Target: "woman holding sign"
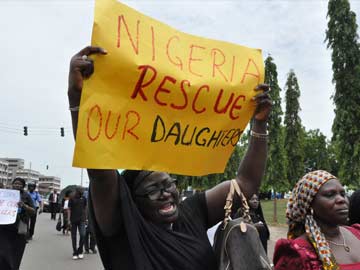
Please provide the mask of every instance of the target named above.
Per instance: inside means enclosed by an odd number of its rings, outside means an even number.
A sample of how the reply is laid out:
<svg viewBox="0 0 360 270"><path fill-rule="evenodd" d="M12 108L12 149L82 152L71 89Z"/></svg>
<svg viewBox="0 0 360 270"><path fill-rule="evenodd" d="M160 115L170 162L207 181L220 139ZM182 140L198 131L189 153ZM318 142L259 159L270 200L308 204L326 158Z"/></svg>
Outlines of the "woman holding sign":
<svg viewBox="0 0 360 270"><path fill-rule="evenodd" d="M216 263L212 248L207 236L207 229L215 225L224 218L224 204L230 185L230 181L226 181L203 193L199 193L179 203L179 194L176 187L176 181L168 173L153 171L141 171L127 170L120 174L115 170L100 170L88 169L90 185L89 205L100 253L105 269L136 269L167 270L171 269L202 270L216 269ZM265 85L260 85L255 89L261 91L253 100L257 107L253 118L253 122L248 150L239 167L236 179L247 198L258 191L265 167L267 152L267 136L266 127L271 108L271 101L268 94L269 87ZM93 54L106 55L106 51L98 47L86 47L73 57L70 64L68 96L73 125L74 136L76 135L78 116L83 79L89 78L94 70L94 63L88 56Z"/></svg>
<svg viewBox="0 0 360 270"><path fill-rule="evenodd" d="M18 202L18 209L15 223L7 225L0 225L0 270L18 270L20 266L26 243L27 229L29 221L29 217L35 214L35 208L32 199L28 193L24 191L25 184L25 180L21 178L15 178L12 183L12 189L20 191L20 202Z"/></svg>

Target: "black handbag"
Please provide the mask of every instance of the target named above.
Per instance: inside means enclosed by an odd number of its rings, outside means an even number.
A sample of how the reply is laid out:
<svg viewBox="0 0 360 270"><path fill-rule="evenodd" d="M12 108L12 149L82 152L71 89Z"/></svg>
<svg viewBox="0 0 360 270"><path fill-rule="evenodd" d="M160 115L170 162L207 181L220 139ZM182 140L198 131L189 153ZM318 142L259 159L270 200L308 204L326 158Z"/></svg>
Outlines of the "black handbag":
<svg viewBox="0 0 360 270"><path fill-rule="evenodd" d="M57 231L61 231L62 227L62 225L61 216L60 216L56 225L56 229Z"/></svg>
<svg viewBox="0 0 360 270"><path fill-rule="evenodd" d="M241 192L240 188L236 180L231 180L230 190L227 196L225 207L225 215L224 220L218 227L214 239L214 250L218 265L218 270L269 270L273 269L269 260L263 247L257 230L250 220L249 209L245 196ZM242 201L241 211L242 216L235 219L231 219L232 205L235 191Z"/></svg>

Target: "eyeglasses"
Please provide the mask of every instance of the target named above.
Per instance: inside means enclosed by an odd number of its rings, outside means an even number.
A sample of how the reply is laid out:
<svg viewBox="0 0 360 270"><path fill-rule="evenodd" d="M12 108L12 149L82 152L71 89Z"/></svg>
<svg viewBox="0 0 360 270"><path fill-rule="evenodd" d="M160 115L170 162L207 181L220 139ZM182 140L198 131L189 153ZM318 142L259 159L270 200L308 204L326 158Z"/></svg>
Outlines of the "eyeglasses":
<svg viewBox="0 0 360 270"><path fill-rule="evenodd" d="M160 198L164 192L172 193L172 192L176 191L177 180L172 178L171 180L165 180L162 184L161 186L157 186L157 187L145 193L141 194L136 194L136 196L141 197L146 197L150 199L151 200L156 200Z"/></svg>

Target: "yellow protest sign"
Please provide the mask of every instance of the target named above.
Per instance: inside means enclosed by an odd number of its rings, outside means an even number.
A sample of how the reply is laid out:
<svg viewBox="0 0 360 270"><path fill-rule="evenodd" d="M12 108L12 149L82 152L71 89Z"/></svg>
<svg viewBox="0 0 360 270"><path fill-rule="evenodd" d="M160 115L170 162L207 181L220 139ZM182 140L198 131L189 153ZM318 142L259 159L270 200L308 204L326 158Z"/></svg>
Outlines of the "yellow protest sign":
<svg viewBox="0 0 360 270"><path fill-rule="evenodd" d="M73 165L78 167L107 169L114 168L143 169L162 171L188 175L200 175L223 172L228 159L253 113L255 105L251 99L256 93L253 89L264 80L264 71L261 50L195 36L183 33L138 12L114 0L97 0L95 6L95 14L92 39L92 46L101 46L108 51L108 55L94 56L95 71L91 78L85 82L81 100L75 152Z"/></svg>

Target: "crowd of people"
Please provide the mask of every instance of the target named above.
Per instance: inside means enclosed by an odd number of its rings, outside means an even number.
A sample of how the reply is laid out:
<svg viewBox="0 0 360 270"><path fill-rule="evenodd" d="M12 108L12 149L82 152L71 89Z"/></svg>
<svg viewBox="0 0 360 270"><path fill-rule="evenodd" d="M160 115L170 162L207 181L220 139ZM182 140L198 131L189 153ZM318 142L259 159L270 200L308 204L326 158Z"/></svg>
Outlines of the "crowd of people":
<svg viewBox="0 0 360 270"><path fill-rule="evenodd" d="M42 213L44 205L41 197L38 191L36 191L36 184L31 182L27 184L24 179L18 177L13 180L11 189L20 191L20 200L18 203L18 209L15 223L6 225L0 225L0 270L18 270L25 250L26 244L33 240L36 225L37 215ZM50 205L50 220L56 220L56 215L59 214L59 219L62 223L61 228L64 235L68 235L71 230L71 241L73 248L73 259L84 259L83 250L85 247L85 253L97 254L95 238L90 225L87 219L87 206L86 199L83 195L83 189L79 187L74 190L68 190L62 200L62 204L59 204L59 195L55 190L50 194L49 198L53 197L53 206ZM77 245L77 231L79 231L80 239ZM0 188L5 188L2 184Z"/></svg>

